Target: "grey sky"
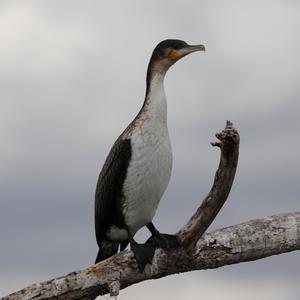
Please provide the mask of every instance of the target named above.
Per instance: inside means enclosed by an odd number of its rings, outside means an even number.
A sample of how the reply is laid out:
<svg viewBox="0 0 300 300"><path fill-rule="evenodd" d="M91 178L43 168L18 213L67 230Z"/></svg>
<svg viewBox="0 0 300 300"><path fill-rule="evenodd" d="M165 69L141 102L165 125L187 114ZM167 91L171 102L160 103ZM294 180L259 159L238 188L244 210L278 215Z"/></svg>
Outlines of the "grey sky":
<svg viewBox="0 0 300 300"><path fill-rule="evenodd" d="M231 195L212 227L228 226L250 219L278 213L299 210L299 130L300 94L299 75L300 21L299 17L300 3L295 1L145 1L109 2L99 1L1 1L0 6L0 137L0 234L1 240L0 273L0 296L32 283L85 267L93 262L97 251L94 235L93 218L93 196L98 173L114 140L136 114L142 104L145 91L145 74L148 61L154 46L161 40L167 38L179 38L191 43L204 43L208 52L194 54L182 60L169 71L165 84L168 99L169 125L174 155L174 167L171 181L155 218L158 227L164 232L174 232L184 224L209 189L219 158L218 150L209 145L215 133L224 127L226 119L233 121L241 135L240 163ZM200 292L203 296L215 285L219 289L209 299L240 299L255 290L268 299L295 299L299 292L299 253L292 253L255 262L228 267L218 270L180 275L132 287L120 295L120 299L140 299L139 293L147 292L149 299L162 299L174 297L178 299L194 299ZM173 285L182 286L182 290L170 289ZM143 232L138 235L141 240L145 237Z"/></svg>

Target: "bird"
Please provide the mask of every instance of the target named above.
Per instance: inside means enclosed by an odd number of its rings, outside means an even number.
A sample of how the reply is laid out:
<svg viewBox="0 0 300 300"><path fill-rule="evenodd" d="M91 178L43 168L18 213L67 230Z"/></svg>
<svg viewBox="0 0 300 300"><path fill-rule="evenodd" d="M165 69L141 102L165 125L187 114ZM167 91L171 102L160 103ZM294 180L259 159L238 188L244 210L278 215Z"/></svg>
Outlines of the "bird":
<svg viewBox="0 0 300 300"><path fill-rule="evenodd" d="M142 273L147 263L151 264L156 248L170 249L180 247L180 240L177 235L159 233L152 221L162 196L168 185L172 168L172 152L167 123L167 105L164 87L164 79L167 71L173 64L188 54L198 51L205 51L205 45L190 45L179 39L168 39L160 42L154 49L148 65L146 77L146 92L143 104L136 116L114 143L106 159L98 178L95 195L95 228L97 244L99 248L95 263L102 261L125 249L129 243L137 263L138 268ZM152 236L143 244L137 243L134 238L135 233L146 225Z"/></svg>

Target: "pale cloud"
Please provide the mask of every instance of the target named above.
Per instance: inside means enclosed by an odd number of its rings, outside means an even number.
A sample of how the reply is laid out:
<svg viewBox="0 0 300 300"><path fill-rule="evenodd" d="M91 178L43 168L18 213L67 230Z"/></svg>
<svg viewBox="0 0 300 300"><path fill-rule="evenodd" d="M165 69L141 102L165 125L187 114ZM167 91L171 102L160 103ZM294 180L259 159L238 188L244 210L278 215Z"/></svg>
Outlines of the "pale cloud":
<svg viewBox="0 0 300 300"><path fill-rule="evenodd" d="M166 90L168 98L169 124L174 154L174 167L171 182L158 211L155 221L163 231L176 231L188 218L208 191L218 162L219 152L208 144L214 139L214 133L222 129L226 119L232 120L241 133L241 151L237 177L229 200L212 226L218 227L280 212L298 210L299 146L299 74L300 20L298 16L299 6L298 1L208 1L171 1L136 1L104 4L98 1L84 1L28 1L2 1L0 7L0 100L0 162L1 166L0 179L1 201L0 208L1 270L10 270L10 274L23 273L30 269L32 275L7 282L1 280L0 295L29 283L88 265L93 262L96 251L93 228L93 195L98 173L111 144L137 112L143 102L147 62L156 43L165 38L180 38L192 43L204 43L208 52L193 54L172 67L166 78ZM286 270L286 278L298 272L294 261L298 254L252 263L260 279L233 283L224 272L218 280L222 297L226 299L234 285L238 292L254 286L268 299L294 299L283 296L295 288L293 281L285 280L279 292L276 278L260 284L262 270L270 268L265 276L270 276L276 270ZM190 278L191 286L185 280L180 300L195 296L193 273ZM214 284L214 278L201 278L209 287ZM173 277L164 281L166 286L177 279ZM232 267L239 274L243 273L240 268ZM220 297L219 291L214 289L215 297ZM159 293L160 287L155 286L154 291ZM271 290L271 281L275 283L275 288ZM127 290L135 291L139 286Z"/></svg>
<svg viewBox="0 0 300 300"><path fill-rule="evenodd" d="M207 275L202 272L200 274L178 275L172 278L172 282L166 279L162 279L143 283L134 287L131 287L121 292L119 298L124 300L128 299L132 299L138 295L146 300L159 299L185 299L187 300L202 299L219 300L217 299L232 300L251 300L255 299L260 300L265 299L280 300L284 299L295 300L297 299L299 290L293 284L296 282L286 282L282 285L282 281L275 278L271 279L254 279L250 282L245 279L239 279L238 277L222 279L217 276L213 276L214 271ZM105 297L99 297L96 299L105 299ZM144 293L146 289L148 292Z"/></svg>

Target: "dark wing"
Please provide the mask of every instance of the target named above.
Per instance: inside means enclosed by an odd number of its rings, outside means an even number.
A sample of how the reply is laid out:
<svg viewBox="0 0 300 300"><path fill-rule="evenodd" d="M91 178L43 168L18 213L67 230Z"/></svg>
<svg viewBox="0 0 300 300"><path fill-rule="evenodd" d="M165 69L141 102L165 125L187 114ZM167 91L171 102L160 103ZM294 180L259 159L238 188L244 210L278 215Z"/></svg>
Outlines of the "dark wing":
<svg viewBox="0 0 300 300"><path fill-rule="evenodd" d="M119 138L114 144L108 156L100 173L97 184L95 196L95 226L97 242L100 248L101 239L105 238L104 234L111 224L122 226L122 222L121 205L121 201L123 196L122 189L131 156L131 146L130 139L123 139Z"/></svg>

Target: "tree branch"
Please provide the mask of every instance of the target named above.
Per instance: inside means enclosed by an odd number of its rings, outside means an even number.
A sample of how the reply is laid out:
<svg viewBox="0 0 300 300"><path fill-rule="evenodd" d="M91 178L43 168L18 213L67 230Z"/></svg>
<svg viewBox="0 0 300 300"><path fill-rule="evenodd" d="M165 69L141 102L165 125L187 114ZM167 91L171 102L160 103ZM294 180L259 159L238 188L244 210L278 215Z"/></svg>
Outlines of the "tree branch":
<svg viewBox="0 0 300 300"><path fill-rule="evenodd" d="M97 296L112 292L113 287L122 289L144 280L160 278L171 274L196 270L217 268L226 265L255 260L273 255L296 250L300 250L300 212L294 212L251 221L211 232L204 235L197 243L192 253L188 254L184 248L167 251L156 249L154 260L151 266L147 265L145 273L139 273L132 251L124 251L98 264L80 271L71 273L65 276L50 280L42 283L34 284L20 291L0 299L9 300L24 299L28 300L57 299L63 300L78 299L86 300L93 299Z"/></svg>
<svg viewBox="0 0 300 300"><path fill-rule="evenodd" d="M185 247L194 247L196 243L213 221L225 202L229 194L235 175L238 161L239 151L239 135L231 122L227 121L225 129L221 133L217 133L216 136L220 141L211 144L220 148L221 152L220 162L217 170L215 176L212 188L196 212L182 229L178 233Z"/></svg>
<svg viewBox="0 0 300 300"><path fill-rule="evenodd" d="M42 283L34 284L20 291L7 296L0 300L27 299L25 300L58 299L64 300L71 299L93 299L100 295L106 294L117 295L121 289L144 280L160 278L171 274L196 270L221 267L220 266L258 259L268 256L300 249L300 213L293 213L271 217L259 220L253 220L249 222L211 232L202 236L216 216L228 197L234 178L237 166L239 150L239 135L233 126L231 122L227 121L226 128L219 134L215 134L219 141L211 144L221 149L220 163L211 190L199 208L189 221L178 233L184 247L167 251L157 249L151 266L147 264L144 273L139 272L132 252L124 251L94 266L57 278Z"/></svg>

